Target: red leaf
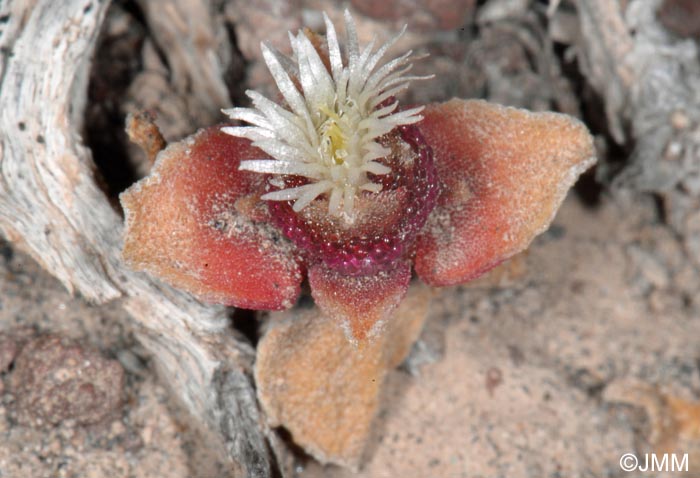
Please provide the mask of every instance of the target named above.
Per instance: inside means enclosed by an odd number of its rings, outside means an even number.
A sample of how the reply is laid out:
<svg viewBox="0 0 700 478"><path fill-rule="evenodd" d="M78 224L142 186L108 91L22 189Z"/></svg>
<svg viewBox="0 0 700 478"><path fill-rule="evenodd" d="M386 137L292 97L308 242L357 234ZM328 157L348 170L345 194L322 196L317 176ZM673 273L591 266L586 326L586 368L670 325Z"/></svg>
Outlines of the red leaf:
<svg viewBox="0 0 700 478"><path fill-rule="evenodd" d="M583 124L569 116L553 113L533 113L483 102L454 99L446 103L429 105L423 113L425 118L418 127L434 150L437 171L443 186L442 193L418 241L415 268L420 277L432 285L449 285L467 282L526 248L534 237L548 227L563 199L580 174L596 161L592 138Z"/></svg>
<svg viewBox="0 0 700 478"><path fill-rule="evenodd" d="M188 291L203 300L256 309L280 309L292 306L300 291L301 273L292 245L270 226L257 221L261 211L254 212L252 207L263 178L258 174L238 171L241 159L264 157L264 153L252 147L248 141L222 133L219 127L211 127L169 147L160 153L151 174L121 195L120 199L126 213L126 233L123 257L134 268L148 271L177 287Z"/></svg>
<svg viewBox="0 0 700 478"><path fill-rule="evenodd" d="M349 276L330 269L321 264L312 267L309 271L309 279L312 295L316 303L326 315L341 322L349 339L362 341L369 337L376 335L406 293L411 277L410 264L400 261L394 269L364 276Z"/></svg>

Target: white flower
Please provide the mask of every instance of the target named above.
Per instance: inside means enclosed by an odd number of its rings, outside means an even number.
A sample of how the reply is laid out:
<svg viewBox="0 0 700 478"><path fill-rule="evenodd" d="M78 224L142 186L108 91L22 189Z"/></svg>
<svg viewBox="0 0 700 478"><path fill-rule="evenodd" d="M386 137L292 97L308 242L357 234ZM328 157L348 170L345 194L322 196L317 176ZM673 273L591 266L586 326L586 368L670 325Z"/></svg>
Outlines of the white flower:
<svg viewBox="0 0 700 478"><path fill-rule="evenodd" d="M371 182L366 173L382 175L391 173L391 169L377 160L391 152L377 141L397 126L419 122L423 106L397 112L398 102L380 106L385 101L408 87L409 81L431 77L405 76L412 66L409 62L411 51L378 67L380 61L387 51L405 31L407 27L373 53L376 38L360 52L354 20L346 9L345 14L347 41L345 66L334 26L324 12L330 72L307 36L302 30L295 36L289 34L293 55L291 59L263 43L261 47L264 59L286 103L283 107L254 91L246 91L255 108L233 108L224 111L230 118L247 122L253 126L225 127L223 131L234 136L250 139L256 147L268 154L270 158L252 158L241 163L240 169L264 174L301 176L308 179L308 184L266 193L261 199L275 201L294 200L293 210L298 212L320 196L327 194L329 214L342 217L351 224L355 217L354 205L357 197L365 192L376 193L382 190L381 184Z"/></svg>

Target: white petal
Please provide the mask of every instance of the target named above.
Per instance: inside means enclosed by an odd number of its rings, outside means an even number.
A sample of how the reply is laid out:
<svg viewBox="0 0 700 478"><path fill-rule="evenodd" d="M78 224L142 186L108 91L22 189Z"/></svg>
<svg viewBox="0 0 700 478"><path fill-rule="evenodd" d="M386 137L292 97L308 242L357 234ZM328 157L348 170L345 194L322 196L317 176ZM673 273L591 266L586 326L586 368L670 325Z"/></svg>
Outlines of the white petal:
<svg viewBox="0 0 700 478"><path fill-rule="evenodd" d="M382 185L377 183L366 183L359 188L362 190L367 191L375 193L380 192L382 189Z"/></svg>
<svg viewBox="0 0 700 478"><path fill-rule="evenodd" d="M376 97L369 103L368 107L372 110L389 98L396 95L402 91L408 88L409 83L404 83L397 86L386 91L380 95Z"/></svg>
<svg viewBox="0 0 700 478"><path fill-rule="evenodd" d="M269 46L268 47L272 53L276 57L278 61L288 74L292 76L298 76L298 69L297 64L294 60L280 52L279 50L273 47Z"/></svg>
<svg viewBox="0 0 700 478"><path fill-rule="evenodd" d="M365 65L370 56L373 47L376 41L376 34L369 45L365 48L355 64L350 67L350 80L348 88L349 95L356 97L358 96L360 91L363 87L368 77L369 72L365 69Z"/></svg>
<svg viewBox="0 0 700 478"><path fill-rule="evenodd" d="M289 42L293 52L293 57L294 61L298 64L300 59L299 54L298 48L297 41L296 37L293 35L291 31L287 32Z"/></svg>
<svg viewBox="0 0 700 478"><path fill-rule="evenodd" d="M394 129L397 125L394 123L387 121L383 117L382 121L376 122L371 123L370 128L367 133L362 137L363 141L370 141L380 137L388 133Z"/></svg>
<svg viewBox="0 0 700 478"><path fill-rule="evenodd" d="M353 187L349 186L345 186L344 190L343 199L343 209L346 216L346 220L352 221L354 217L353 211L354 207L355 191Z"/></svg>
<svg viewBox="0 0 700 478"><path fill-rule="evenodd" d="M247 108L232 108L221 111L230 117L231 119L244 121L268 129L273 129L271 123L262 115L257 111Z"/></svg>
<svg viewBox="0 0 700 478"><path fill-rule="evenodd" d="M364 148L366 152L363 156L363 162L368 162L385 157L391 152L391 150L383 147L377 143L372 141L372 139L368 139L369 142L367 144ZM374 173L377 174L386 174L384 173Z"/></svg>
<svg viewBox="0 0 700 478"><path fill-rule="evenodd" d="M335 98L334 83L316 50L308 38L302 32L298 40L298 46L303 55L304 60L300 62L299 68L301 85L308 105L313 111L317 111L321 107L332 108Z"/></svg>
<svg viewBox="0 0 700 478"><path fill-rule="evenodd" d="M390 168L380 163L372 161L363 166L362 170L376 175L382 175L387 174L391 172Z"/></svg>
<svg viewBox="0 0 700 478"><path fill-rule="evenodd" d="M370 115L371 118L380 118L389 114L393 112L398 106L398 101L394 101L394 102L377 110L372 111Z"/></svg>
<svg viewBox="0 0 700 478"><path fill-rule="evenodd" d="M320 165L289 162L271 159L261 159L257 160L250 160L242 161L239 168L240 170L249 171L267 174L286 174L303 176L312 179L317 179L321 177L323 172Z"/></svg>
<svg viewBox="0 0 700 478"><path fill-rule="evenodd" d="M267 193L261 196L261 199L265 200L276 201L282 201L296 199L304 192L299 190L301 188L291 188Z"/></svg>
<svg viewBox="0 0 700 478"><path fill-rule="evenodd" d="M351 71L359 56L359 52L358 39L355 24L350 12L346 9L344 12L344 16L347 36L347 47L348 66Z"/></svg>
<svg viewBox="0 0 700 478"><path fill-rule="evenodd" d="M366 86L368 88L373 88L386 76L394 70L399 67L405 64L408 60L412 53L412 50L410 50L403 55L395 59L390 61L374 72L367 81Z"/></svg>
<svg viewBox="0 0 700 478"><path fill-rule="evenodd" d="M382 89L387 88L394 85L398 83L432 79L436 75L427 75L419 76L415 75L413 76L404 76L388 79L382 82L381 87Z"/></svg>
<svg viewBox="0 0 700 478"><path fill-rule="evenodd" d="M399 124L410 124L401 122L402 121L411 119L412 122L416 122L412 119L419 118L415 121L420 121L421 117L418 114L423 111L425 107L423 106L407 109L386 117L382 119L391 121L398 125Z"/></svg>
<svg viewBox="0 0 700 478"><path fill-rule="evenodd" d="M307 185L308 189L303 192L293 206L293 209L296 213L305 207L320 195L326 192L332 188L332 183L329 181L322 181L317 183Z"/></svg>
<svg viewBox="0 0 700 478"><path fill-rule="evenodd" d="M380 60L385 54L395 43L405 33L407 29L407 25L404 25L400 32L398 33L381 46L368 62L366 67L368 71L373 70Z"/></svg>
<svg viewBox="0 0 700 478"><path fill-rule="evenodd" d="M310 123L310 116L303 98L285 70L270 49L263 43L260 49L262 49L263 57L281 93L295 114L305 119Z"/></svg>
<svg viewBox="0 0 700 478"><path fill-rule="evenodd" d="M326 26L326 35L329 53L329 57L333 79L337 82L339 79L343 67L341 53L336 31L334 26L325 12L323 12L323 16Z"/></svg>
<svg viewBox="0 0 700 478"><path fill-rule="evenodd" d="M340 214L340 209L342 197L342 189L338 188L333 188L330 194L329 203L329 214L336 216Z"/></svg>
<svg viewBox="0 0 700 478"><path fill-rule="evenodd" d="M257 92L250 92L249 95L258 109L265 114L268 122L273 130L280 136L288 141L298 145L305 144L313 146L313 139L310 135L316 132L311 133L302 125L297 124L300 119L296 116Z"/></svg>
<svg viewBox="0 0 700 478"><path fill-rule="evenodd" d="M274 158L286 161L293 161L302 163L307 162L308 157L305 152L295 147L280 141L274 140L261 140L256 142L253 144Z"/></svg>
<svg viewBox="0 0 700 478"><path fill-rule="evenodd" d="M247 126L243 127L223 127L222 131L227 134L238 137L250 139L252 141L256 141L264 139L273 139L275 136L275 132L271 130L257 127Z"/></svg>
<svg viewBox="0 0 700 478"><path fill-rule="evenodd" d="M339 104L345 103L347 96L347 87L349 76L349 71L345 68L341 73L339 80L336 83L336 90L337 100Z"/></svg>

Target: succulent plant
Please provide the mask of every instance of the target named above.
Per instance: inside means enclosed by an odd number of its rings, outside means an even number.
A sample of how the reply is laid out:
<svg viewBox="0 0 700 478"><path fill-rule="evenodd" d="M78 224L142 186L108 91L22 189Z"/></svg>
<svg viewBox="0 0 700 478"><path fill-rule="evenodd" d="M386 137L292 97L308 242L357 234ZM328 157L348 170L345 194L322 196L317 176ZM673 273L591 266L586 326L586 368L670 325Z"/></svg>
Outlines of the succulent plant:
<svg viewBox="0 0 700 478"><path fill-rule="evenodd" d="M306 275L316 304L329 316L341 322L351 340L362 340L376 333L405 294L413 273L432 286L466 283L526 248L534 237L547 228L571 185L595 160L592 137L578 120L557 113L533 113L478 101L456 100L401 110L395 97L413 81L430 78L409 76L411 52L382 63L382 58L403 32L375 50L374 41L360 49L352 16L345 12L347 44L343 55L333 23L326 16L326 39L305 30L290 36L292 57L263 44L263 57L282 95L279 104L251 90L252 107L224 110L231 118L248 124L210 127L161 151L151 173L120 196L126 213L125 259L135 268L146 270L206 301L253 309L278 310L294 306Z"/></svg>

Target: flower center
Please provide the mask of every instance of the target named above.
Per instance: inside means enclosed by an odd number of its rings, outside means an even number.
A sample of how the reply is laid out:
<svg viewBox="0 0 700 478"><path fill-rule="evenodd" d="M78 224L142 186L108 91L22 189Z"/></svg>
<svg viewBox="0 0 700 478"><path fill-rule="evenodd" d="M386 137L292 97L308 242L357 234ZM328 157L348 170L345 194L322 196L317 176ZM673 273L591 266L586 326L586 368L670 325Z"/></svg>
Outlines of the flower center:
<svg viewBox="0 0 700 478"><path fill-rule="evenodd" d="M341 117L342 111L340 114L330 110L324 106L319 109L328 117L321 125L318 130L321 137L321 144L322 148L321 152L322 156L331 159L330 164L342 165L348 154L346 147L346 143L347 139L343 132L341 125Z"/></svg>

